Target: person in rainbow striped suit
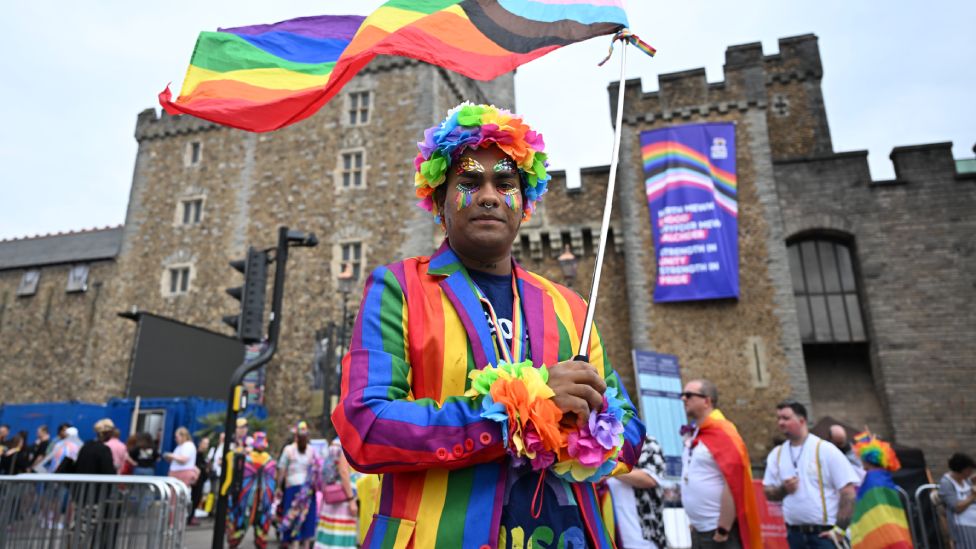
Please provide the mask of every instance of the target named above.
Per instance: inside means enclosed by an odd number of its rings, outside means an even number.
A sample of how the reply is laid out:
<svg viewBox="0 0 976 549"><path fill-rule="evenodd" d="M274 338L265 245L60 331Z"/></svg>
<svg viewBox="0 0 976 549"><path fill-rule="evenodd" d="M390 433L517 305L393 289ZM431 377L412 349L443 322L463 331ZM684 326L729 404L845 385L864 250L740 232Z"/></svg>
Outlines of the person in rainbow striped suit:
<svg viewBox="0 0 976 549"><path fill-rule="evenodd" d="M645 431L594 329L587 362L575 360L587 304L573 291L524 269L512 258L511 249L521 223L531 215L549 180L542 136L527 126L519 116L493 106L464 104L452 110L442 123L427 130L416 161L416 193L446 232L446 239L433 256L411 258L374 270L367 281L348 352L342 362L342 398L332 417L350 464L362 473L383 473L379 509L362 546L372 548L500 548L544 545L555 547L614 547L601 516L593 481L607 474L629 472L638 458ZM506 364L534 364L536 373L520 370L525 382L506 376L511 395L492 387L491 398L472 398L479 374ZM521 412L536 418L538 428L505 414L500 403L529 398ZM543 443L548 426L564 434L556 451Z"/></svg>

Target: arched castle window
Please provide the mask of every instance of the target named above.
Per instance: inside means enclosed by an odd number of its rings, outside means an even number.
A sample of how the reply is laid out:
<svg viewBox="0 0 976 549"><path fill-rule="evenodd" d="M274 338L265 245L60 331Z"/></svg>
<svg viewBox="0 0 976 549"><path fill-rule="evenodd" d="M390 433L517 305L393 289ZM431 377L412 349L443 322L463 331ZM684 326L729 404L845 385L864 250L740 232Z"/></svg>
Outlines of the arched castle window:
<svg viewBox="0 0 976 549"><path fill-rule="evenodd" d="M788 242L788 253L801 337L804 343L829 343L866 342L866 337L850 247L842 241L819 236Z"/></svg>

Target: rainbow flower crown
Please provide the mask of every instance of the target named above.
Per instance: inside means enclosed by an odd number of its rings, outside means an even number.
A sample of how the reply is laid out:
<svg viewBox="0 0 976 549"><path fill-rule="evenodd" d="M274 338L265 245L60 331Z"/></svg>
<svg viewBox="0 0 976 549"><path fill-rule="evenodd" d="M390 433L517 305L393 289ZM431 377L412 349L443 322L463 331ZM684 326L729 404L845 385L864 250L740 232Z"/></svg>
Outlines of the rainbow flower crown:
<svg viewBox="0 0 976 549"><path fill-rule="evenodd" d="M887 443L878 438L868 431L865 431L857 434L853 438L853 448L855 452L862 461L876 466L892 472L897 471L901 467L900 462L891 446Z"/></svg>
<svg viewBox="0 0 976 549"><path fill-rule="evenodd" d="M547 155L544 151L545 145L542 135L532 130L519 115L493 105L475 104L466 101L450 110L445 120L424 131L424 141L418 142L419 152L415 160L415 181L416 195L422 199L418 205L434 213L435 206L433 200L434 190L446 180L447 170L467 148L480 148L495 145L515 161L519 169L526 199L523 209L524 217L527 221L535 209L536 203L546 191L551 176L547 173Z"/></svg>

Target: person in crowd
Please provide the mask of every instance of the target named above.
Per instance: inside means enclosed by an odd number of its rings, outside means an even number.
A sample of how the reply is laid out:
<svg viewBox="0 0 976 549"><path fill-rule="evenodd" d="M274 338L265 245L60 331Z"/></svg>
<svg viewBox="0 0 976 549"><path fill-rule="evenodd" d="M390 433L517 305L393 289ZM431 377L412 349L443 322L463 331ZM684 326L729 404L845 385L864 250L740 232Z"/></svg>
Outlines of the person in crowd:
<svg viewBox="0 0 976 549"><path fill-rule="evenodd" d="M340 441L336 437L328 447L322 472L323 492L322 508L319 515L314 549L340 549L357 547L357 524L358 504L348 464L342 451Z"/></svg>
<svg viewBox="0 0 976 549"><path fill-rule="evenodd" d="M41 465L46 468L48 472L59 473L70 472L74 470L75 461L83 444L78 435L78 429L68 424L63 424L59 431L59 440L55 443L53 448L45 460Z"/></svg>
<svg viewBox="0 0 976 549"><path fill-rule="evenodd" d="M260 549L264 549L267 544L267 537L272 521L272 510L276 489L276 462L268 452L268 443L266 433L257 430L253 436L251 448L245 457L242 470L233 473L242 479L241 488L230 503L226 529L228 544L231 548L238 547L243 540L249 525L254 525L254 544Z"/></svg>
<svg viewBox="0 0 976 549"><path fill-rule="evenodd" d="M951 536L957 549L976 549L976 489L974 489L974 475L976 475L976 461L970 456L963 453L955 453L948 460L949 471L943 475L939 482L938 491L942 501L946 507Z"/></svg>
<svg viewBox="0 0 976 549"><path fill-rule="evenodd" d="M380 536L413 535L419 545L436 548L511 546L519 540L550 538L553 545L603 547L613 545L596 504L595 482L612 473L626 473L637 462L645 431L607 358L599 333L593 330L582 360L575 360L584 326L586 302L571 290L520 267L511 251L522 223L528 220L549 184L544 139L518 115L494 106L464 103L451 110L444 122L425 130L415 162L416 193L447 237L433 256L415 257L375 269L369 277L342 370L342 399L332 418L350 465L363 473L383 473L380 510L363 545L381 544Z"/></svg>
<svg viewBox="0 0 976 549"><path fill-rule="evenodd" d="M839 424L830 425L829 432L830 440L844 455L856 472L862 481L865 475L865 469L862 463L852 445L845 428Z"/></svg>
<svg viewBox="0 0 976 549"><path fill-rule="evenodd" d="M681 395L686 414L694 428L684 450L681 487L682 503L692 528L692 548L733 548L758 549L762 547L759 512L752 483L751 465L746 447L735 426L717 408L719 396L717 387L709 380L700 379L687 382Z"/></svg>
<svg viewBox="0 0 976 549"><path fill-rule="evenodd" d="M221 431L218 437L218 444L212 445L207 454L210 485L210 491L207 497L207 506L212 514L215 507L216 495L219 491L219 486L221 471L222 457L221 453L223 449L225 436Z"/></svg>
<svg viewBox="0 0 976 549"><path fill-rule="evenodd" d="M195 464L198 474L196 479L192 486L191 493L191 513L192 515L190 525L197 525L195 514L201 503L203 496L203 491L204 485L209 477L209 463L207 457L210 447L210 440L206 437L202 437L197 446L195 458Z"/></svg>
<svg viewBox="0 0 976 549"><path fill-rule="evenodd" d="M106 443L114 434L114 425L111 420L106 418L96 422L94 426L96 437L84 443L78 453L73 472L79 474L110 475L118 474L113 461L112 451Z"/></svg>
<svg viewBox="0 0 976 549"><path fill-rule="evenodd" d="M623 549L667 549L663 518L662 483L666 472L664 456L661 446L653 436L646 435L641 454L636 467L631 472L606 479L612 495L615 519L618 535L618 548Z"/></svg>
<svg viewBox="0 0 976 549"><path fill-rule="evenodd" d="M27 433L23 431L7 439L6 444L6 449L0 455L0 474L5 475L15 475L29 472L31 463L30 458L30 453L25 443Z"/></svg>
<svg viewBox="0 0 976 549"><path fill-rule="evenodd" d="M281 494L282 517L279 531L281 535L282 547L288 547L295 541L301 548L310 548L315 535L318 515L316 491L321 481L322 459L309 444L309 429L306 421L299 421L293 429L294 441L285 447L278 461L278 490Z"/></svg>
<svg viewBox="0 0 976 549"><path fill-rule="evenodd" d="M196 447L187 428L180 426L175 432L176 447L173 452L164 453L162 457L170 463L169 476L177 478L183 482L191 490L200 473L196 466ZM186 518L188 525L195 517L192 508Z"/></svg>
<svg viewBox="0 0 976 549"><path fill-rule="evenodd" d="M4 452L6 450L9 443L7 439L10 437L10 429L9 425L5 424L0 424L0 452Z"/></svg>
<svg viewBox="0 0 976 549"><path fill-rule="evenodd" d="M858 489L856 502L850 528L852 549L911 549L913 545L907 517L891 473L900 469L901 465L892 447L869 432L865 431L854 436L853 449L865 470L865 475Z"/></svg>
<svg viewBox="0 0 976 549"><path fill-rule="evenodd" d="M248 418L244 417L241 417L236 419L235 430L235 449L238 454L246 454L250 449L251 440L249 436L249 425Z"/></svg>
<svg viewBox="0 0 976 549"><path fill-rule="evenodd" d="M42 425L37 428L35 442L31 447L31 451L32 469L37 469L46 456L50 447L50 435L47 425Z"/></svg>
<svg viewBox="0 0 976 549"><path fill-rule="evenodd" d="M125 444L119 439L120 433L114 423L111 419L105 419L101 421L107 422L106 427L111 426L111 436L105 443L111 451L116 472L121 472L126 460L127 450Z"/></svg>
<svg viewBox="0 0 976 549"><path fill-rule="evenodd" d="M845 538L845 531L850 523L856 498L856 487L860 480L850 463L837 447L809 432L806 407L795 401L785 401L777 404L777 425L787 441L771 451L767 458L763 482L765 494L770 501L783 501L783 513L787 527L788 541L791 549L832 549Z"/></svg>
<svg viewBox="0 0 976 549"><path fill-rule="evenodd" d="M136 475L151 476L155 474L155 467L160 458L156 445L151 435L146 432L141 432L136 435L136 439L133 448L129 450L128 457L133 466L132 474Z"/></svg>

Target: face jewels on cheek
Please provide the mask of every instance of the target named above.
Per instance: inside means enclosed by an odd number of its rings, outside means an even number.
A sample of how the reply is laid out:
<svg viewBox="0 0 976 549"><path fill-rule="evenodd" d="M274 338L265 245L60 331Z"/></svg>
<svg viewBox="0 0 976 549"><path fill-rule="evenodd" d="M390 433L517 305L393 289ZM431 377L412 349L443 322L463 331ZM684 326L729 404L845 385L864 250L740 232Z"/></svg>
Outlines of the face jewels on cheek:
<svg viewBox="0 0 976 549"><path fill-rule="evenodd" d="M515 212L519 212L521 208L521 204L520 193L515 193L513 194L505 194L504 197L505 204Z"/></svg>
<svg viewBox="0 0 976 549"><path fill-rule="evenodd" d="M468 187L461 184L456 185L456 194L455 199L457 212L473 204L474 198L474 194L477 189Z"/></svg>

